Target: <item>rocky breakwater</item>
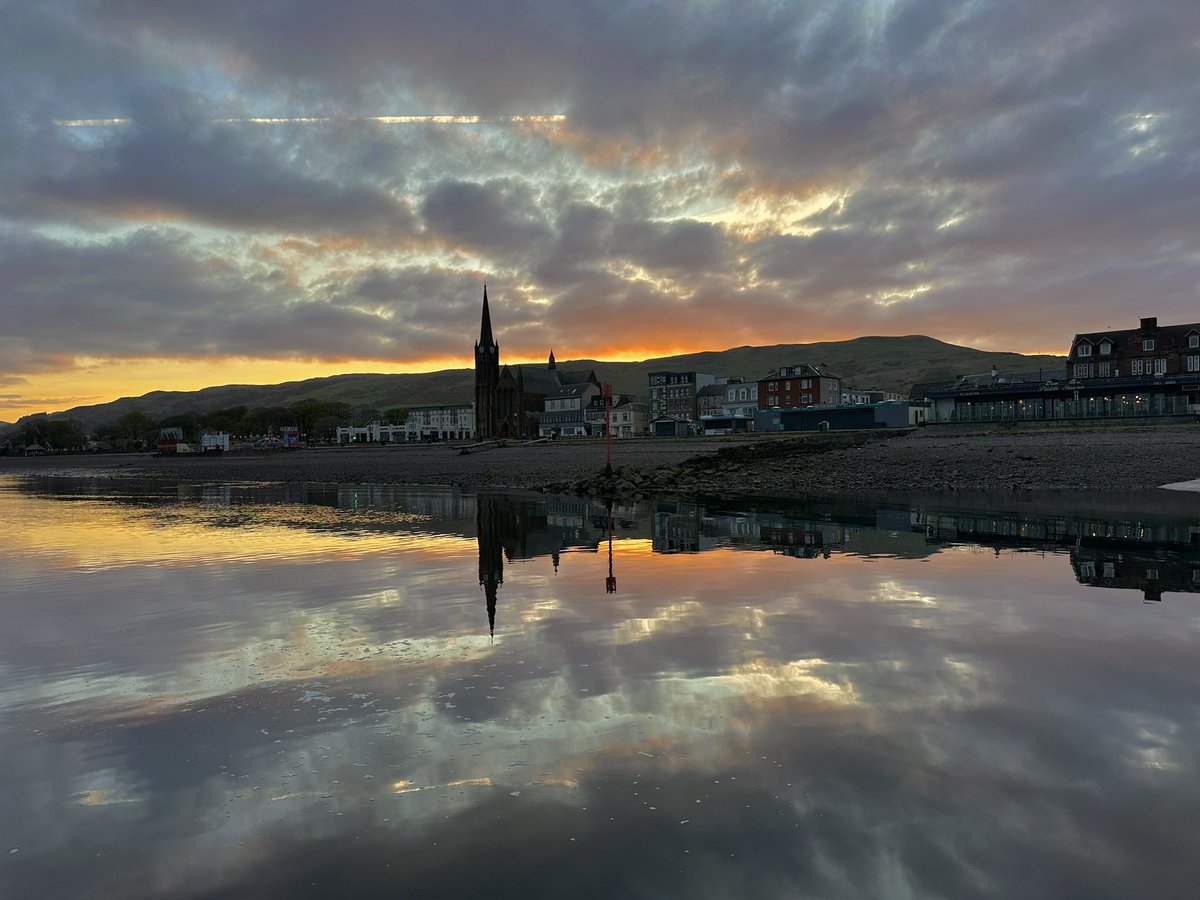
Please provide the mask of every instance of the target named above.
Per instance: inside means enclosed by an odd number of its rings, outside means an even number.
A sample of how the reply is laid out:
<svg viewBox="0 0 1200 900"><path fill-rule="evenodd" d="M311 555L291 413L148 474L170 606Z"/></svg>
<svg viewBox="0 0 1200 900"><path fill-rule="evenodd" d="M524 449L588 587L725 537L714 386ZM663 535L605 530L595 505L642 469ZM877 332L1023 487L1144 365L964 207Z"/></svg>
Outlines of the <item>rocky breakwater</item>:
<svg viewBox="0 0 1200 900"><path fill-rule="evenodd" d="M808 458L878 442L908 434L908 430L881 430L869 432L824 432L785 437L767 437L755 444L723 448L715 454L695 457L674 465L655 467L621 466L576 479L546 485L541 489L548 492L570 493L601 499L640 499L695 494L736 493L769 493L781 487L778 473L781 467L793 471Z"/></svg>

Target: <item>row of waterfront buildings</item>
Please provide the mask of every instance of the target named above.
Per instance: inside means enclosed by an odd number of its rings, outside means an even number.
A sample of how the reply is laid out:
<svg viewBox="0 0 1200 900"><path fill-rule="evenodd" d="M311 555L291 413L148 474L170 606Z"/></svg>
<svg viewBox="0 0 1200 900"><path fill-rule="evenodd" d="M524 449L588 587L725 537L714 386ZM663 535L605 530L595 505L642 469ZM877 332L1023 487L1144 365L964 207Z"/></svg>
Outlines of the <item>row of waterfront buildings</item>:
<svg viewBox="0 0 1200 900"><path fill-rule="evenodd" d="M513 438L603 437L626 438L649 434L660 436L893 427L937 423L1198 415L1200 411L1200 324L1160 326L1155 318L1142 318L1138 328L1078 334L1072 342L1065 369L963 375L951 382L917 385L910 394L852 388L824 366L802 363L780 367L755 380L695 371L659 371L648 373L648 402L623 394L607 396L594 370L562 370L551 351L545 366L501 364L485 287L479 340L475 344L475 402L412 407L404 423L371 422L368 426L338 429L338 442L486 441Z"/></svg>
<svg viewBox="0 0 1200 900"><path fill-rule="evenodd" d="M1029 421L1182 416L1200 416L1200 323L1162 326L1155 317L1142 318L1136 328L1077 334L1072 342L1064 371L997 372L962 377L954 384L925 386L919 393L929 404L929 422Z"/></svg>

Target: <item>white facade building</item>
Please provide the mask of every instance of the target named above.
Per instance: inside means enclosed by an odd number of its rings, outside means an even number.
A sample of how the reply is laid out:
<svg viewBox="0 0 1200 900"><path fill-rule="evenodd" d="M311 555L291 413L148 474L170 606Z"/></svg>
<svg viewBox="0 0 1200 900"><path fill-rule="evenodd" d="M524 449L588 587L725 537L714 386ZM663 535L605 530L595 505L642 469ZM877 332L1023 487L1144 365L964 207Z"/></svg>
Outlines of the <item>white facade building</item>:
<svg viewBox="0 0 1200 900"><path fill-rule="evenodd" d="M405 425L382 424L377 420L369 423L365 426L341 426L337 428L337 444L342 445L357 443L399 443L405 441Z"/></svg>
<svg viewBox="0 0 1200 900"><path fill-rule="evenodd" d="M741 383L729 383L725 385L725 392L721 412L724 417L747 417L752 419L758 408L758 382Z"/></svg>
<svg viewBox="0 0 1200 900"><path fill-rule="evenodd" d="M411 442L426 441L454 441L473 440L475 432L475 415L473 403L413 407L409 409L408 417L404 426L405 439Z"/></svg>

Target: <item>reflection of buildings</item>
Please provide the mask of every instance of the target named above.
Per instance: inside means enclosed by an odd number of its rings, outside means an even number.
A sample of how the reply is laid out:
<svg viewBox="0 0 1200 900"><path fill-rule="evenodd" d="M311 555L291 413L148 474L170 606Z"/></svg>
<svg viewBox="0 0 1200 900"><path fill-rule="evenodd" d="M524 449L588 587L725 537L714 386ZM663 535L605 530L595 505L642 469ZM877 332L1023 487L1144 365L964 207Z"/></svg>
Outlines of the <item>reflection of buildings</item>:
<svg viewBox="0 0 1200 900"><path fill-rule="evenodd" d="M479 585L485 594L490 633L494 634L498 591L504 585L504 566L515 561L549 557L556 573L563 553L580 552L598 553L602 541L608 541L609 575L605 584L607 593L614 592L616 583L612 571L612 526L618 520L627 531L638 529L627 508L609 509L595 502L568 496L536 495L482 494L476 498L476 529L479 554Z"/></svg>
<svg viewBox="0 0 1200 900"><path fill-rule="evenodd" d="M806 560L841 555L918 559L957 543L1018 551L1041 550L1066 555L1080 584L1137 591L1151 601L1168 592L1200 593L1200 517L1195 496L1165 491L1153 495L1082 494L1068 495L925 495L906 502L862 496L814 496L775 500L760 498L710 501L709 506L679 501L617 505L611 509L613 539L650 539L654 553L693 553L716 549L765 550ZM280 526L314 532L440 536L479 541L479 587L485 594L492 628L506 563L549 556L556 570L563 553L597 552L610 533L610 511L599 502L571 496L523 492L474 495L450 488L304 484L201 485L149 479L133 481L115 498L109 480L49 477L19 481L20 491L53 496L98 496L141 506L196 502L216 508L269 504ZM306 506L339 510L333 516L299 508ZM227 525L229 517L217 516L213 525Z"/></svg>
<svg viewBox="0 0 1200 900"><path fill-rule="evenodd" d="M485 594L490 634L494 636L497 598L497 591L503 583L503 558L502 535L507 517L494 498L486 498L478 502L476 515L479 564L479 584Z"/></svg>
<svg viewBox="0 0 1200 900"><path fill-rule="evenodd" d="M1156 549L1156 553L1136 550L1122 553L1109 549L1086 547L1073 548L1070 553L1071 564L1079 583L1095 587L1116 588L1141 591L1146 602L1161 601L1163 592L1200 592L1200 544L1196 552Z"/></svg>

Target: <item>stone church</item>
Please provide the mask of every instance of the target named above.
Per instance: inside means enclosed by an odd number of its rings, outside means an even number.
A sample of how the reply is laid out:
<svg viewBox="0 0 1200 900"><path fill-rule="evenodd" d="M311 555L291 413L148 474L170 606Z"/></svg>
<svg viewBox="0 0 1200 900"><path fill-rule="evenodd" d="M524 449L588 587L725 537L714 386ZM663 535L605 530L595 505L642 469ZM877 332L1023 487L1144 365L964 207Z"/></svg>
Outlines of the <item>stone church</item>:
<svg viewBox="0 0 1200 900"><path fill-rule="evenodd" d="M530 365L500 366L499 347L493 336L486 284L484 288L480 337L475 346L475 438L480 441L500 439L537 437L546 398L557 394L570 385L586 383L600 385L593 370L571 371L558 370L552 350L545 367Z"/></svg>

